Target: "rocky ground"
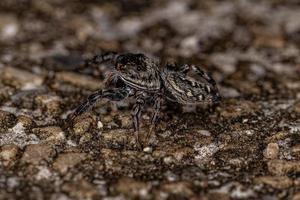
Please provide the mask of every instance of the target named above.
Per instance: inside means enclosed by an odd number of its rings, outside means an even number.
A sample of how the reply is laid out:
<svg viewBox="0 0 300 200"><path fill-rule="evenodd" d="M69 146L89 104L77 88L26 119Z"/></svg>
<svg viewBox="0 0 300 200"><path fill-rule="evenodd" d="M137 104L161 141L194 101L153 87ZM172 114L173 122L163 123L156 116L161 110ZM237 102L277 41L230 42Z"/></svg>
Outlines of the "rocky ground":
<svg viewBox="0 0 300 200"><path fill-rule="evenodd" d="M300 200L300 194L300 8L299 0L248 1L244 0L230 1L172 1L145 1L133 0L111 1L89 0L84 1L54 0L1 0L0 5L0 186L0 199L49 199L53 200L88 199L232 199L263 199L268 200L285 199ZM108 67L78 69L84 59L109 50L120 52L141 52L155 59L164 61L171 58L180 63L198 64L211 73L218 83L223 99L219 105L197 108L197 112L177 105L164 104L160 122L151 145L139 151L134 142L131 117L132 100L115 103L100 101L95 108L77 118L74 124L68 129L63 128L64 118L93 91L103 87L104 74ZM143 114L143 133L148 131L151 111Z"/></svg>

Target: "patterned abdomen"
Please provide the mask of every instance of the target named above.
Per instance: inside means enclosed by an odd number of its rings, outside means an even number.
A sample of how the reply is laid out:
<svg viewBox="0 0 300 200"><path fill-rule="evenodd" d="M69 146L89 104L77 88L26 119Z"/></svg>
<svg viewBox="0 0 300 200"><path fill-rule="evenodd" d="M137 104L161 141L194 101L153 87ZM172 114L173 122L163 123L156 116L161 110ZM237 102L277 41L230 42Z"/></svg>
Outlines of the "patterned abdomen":
<svg viewBox="0 0 300 200"><path fill-rule="evenodd" d="M213 102L219 100L220 96L214 80L204 72L200 69L193 67L193 70L179 71L175 71L168 68L164 68L161 74L165 88L167 92L168 96L167 96L169 100L177 102L183 104L195 104L208 103Z"/></svg>

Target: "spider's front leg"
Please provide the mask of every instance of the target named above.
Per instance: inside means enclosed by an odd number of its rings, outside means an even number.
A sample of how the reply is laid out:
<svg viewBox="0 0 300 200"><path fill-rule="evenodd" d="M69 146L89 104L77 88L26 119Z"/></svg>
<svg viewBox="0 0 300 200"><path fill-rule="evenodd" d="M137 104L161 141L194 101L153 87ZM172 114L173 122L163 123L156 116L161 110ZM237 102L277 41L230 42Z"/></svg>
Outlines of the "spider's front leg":
<svg viewBox="0 0 300 200"><path fill-rule="evenodd" d="M146 138L146 142L148 142L157 124L159 117L160 110L161 106L162 99L161 95L159 95L155 97L154 102L153 112L151 120L150 128L148 133L147 134Z"/></svg>
<svg viewBox="0 0 300 200"><path fill-rule="evenodd" d="M140 149L142 147L140 139L140 123L141 113L142 109L145 104L145 94L143 93L139 93L141 94L137 94L136 98L136 102L134 106L133 107L132 118L133 116L133 122L135 137L137 143Z"/></svg>
<svg viewBox="0 0 300 200"><path fill-rule="evenodd" d="M68 116L67 120L68 124L70 122L72 123L75 118L81 114L86 111L94 105L97 101L98 100L102 98L106 98L111 100L114 101L119 101L124 99L128 97L130 93L130 92L128 89L124 88L118 88L114 89L100 90L93 93L89 96L88 96L87 100L78 106L72 114Z"/></svg>

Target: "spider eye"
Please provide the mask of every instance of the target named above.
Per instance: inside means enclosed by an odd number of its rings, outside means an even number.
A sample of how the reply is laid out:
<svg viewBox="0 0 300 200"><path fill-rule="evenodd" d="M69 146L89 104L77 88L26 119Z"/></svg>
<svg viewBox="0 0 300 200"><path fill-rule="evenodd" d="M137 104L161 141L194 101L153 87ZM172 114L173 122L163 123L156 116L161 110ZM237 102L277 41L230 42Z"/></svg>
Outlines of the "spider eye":
<svg viewBox="0 0 300 200"><path fill-rule="evenodd" d="M137 68L138 71L141 71L141 67L139 65Z"/></svg>

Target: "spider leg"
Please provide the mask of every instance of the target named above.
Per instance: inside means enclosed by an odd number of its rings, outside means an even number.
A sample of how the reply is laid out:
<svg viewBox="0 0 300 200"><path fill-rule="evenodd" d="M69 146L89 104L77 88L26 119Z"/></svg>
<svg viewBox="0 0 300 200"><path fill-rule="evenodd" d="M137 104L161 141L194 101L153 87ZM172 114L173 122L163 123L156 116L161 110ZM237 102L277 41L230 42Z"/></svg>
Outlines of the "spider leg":
<svg viewBox="0 0 300 200"><path fill-rule="evenodd" d="M148 141L152 134L154 129L155 129L157 122L158 122L159 114L161 106L162 99L161 96L159 96L155 98L154 103L154 109L151 120L150 128L148 133L146 137L146 141Z"/></svg>
<svg viewBox="0 0 300 200"><path fill-rule="evenodd" d="M69 116L68 117L67 121L70 122L72 122L75 118L81 114L86 111L96 103L97 101L98 100L102 98L107 98L113 101L119 101L129 96L129 91L124 88L117 88L119 89L115 89L101 90L97 91L88 96L87 100L85 101L77 107L73 113Z"/></svg>
<svg viewBox="0 0 300 200"><path fill-rule="evenodd" d="M181 66L180 67L179 71L185 74L190 70L190 66L186 64L185 64Z"/></svg>
<svg viewBox="0 0 300 200"><path fill-rule="evenodd" d="M133 107L132 115L133 119L133 123L135 136L136 141L140 149L142 146L141 147L140 134L140 120L141 116L142 106L144 106L145 102L144 98L140 95L136 97L138 98L137 99L135 105Z"/></svg>

